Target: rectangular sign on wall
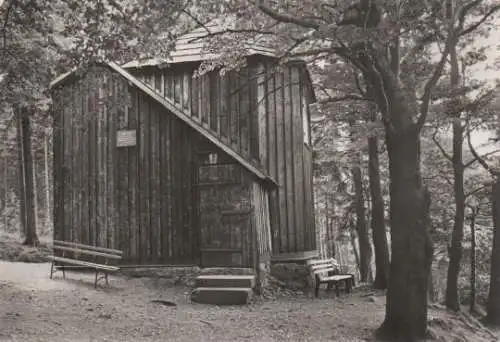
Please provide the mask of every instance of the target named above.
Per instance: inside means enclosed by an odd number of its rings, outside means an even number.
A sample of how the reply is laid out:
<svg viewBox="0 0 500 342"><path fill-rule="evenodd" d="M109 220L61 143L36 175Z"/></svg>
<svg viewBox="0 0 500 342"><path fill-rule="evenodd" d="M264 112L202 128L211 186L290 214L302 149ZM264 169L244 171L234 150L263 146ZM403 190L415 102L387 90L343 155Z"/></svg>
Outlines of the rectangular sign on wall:
<svg viewBox="0 0 500 342"><path fill-rule="evenodd" d="M116 143L117 147L123 147L136 146L136 130L120 130L118 131L117 132Z"/></svg>

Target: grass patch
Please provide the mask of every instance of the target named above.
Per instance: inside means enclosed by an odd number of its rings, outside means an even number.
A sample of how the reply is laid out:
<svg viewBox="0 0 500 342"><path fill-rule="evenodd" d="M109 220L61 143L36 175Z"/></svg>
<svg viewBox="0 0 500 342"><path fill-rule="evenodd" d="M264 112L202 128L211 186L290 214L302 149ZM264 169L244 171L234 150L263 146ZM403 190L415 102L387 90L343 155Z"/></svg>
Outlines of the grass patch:
<svg viewBox="0 0 500 342"><path fill-rule="evenodd" d="M40 239L40 244L36 247L24 246L20 237L9 234L2 233L0 236L0 260L15 262L38 263L48 262L46 258L51 252L46 243L45 239Z"/></svg>

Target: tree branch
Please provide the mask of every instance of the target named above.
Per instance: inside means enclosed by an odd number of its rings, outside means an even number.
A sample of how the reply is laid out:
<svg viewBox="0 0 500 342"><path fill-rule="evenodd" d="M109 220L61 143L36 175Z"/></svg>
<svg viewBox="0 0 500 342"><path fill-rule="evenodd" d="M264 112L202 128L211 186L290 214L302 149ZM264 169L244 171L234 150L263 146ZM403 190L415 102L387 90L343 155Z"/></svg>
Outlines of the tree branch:
<svg viewBox="0 0 500 342"><path fill-rule="evenodd" d="M454 185L454 184L448 176L448 174L442 171L439 171L439 176L445 180L449 185L453 187Z"/></svg>
<svg viewBox="0 0 500 342"><path fill-rule="evenodd" d="M498 150L491 151L482 155L482 158L485 158L489 156L497 153L500 152L500 149L496 149ZM470 167L473 164L478 161L476 158L474 158L468 162L464 164L464 168Z"/></svg>
<svg viewBox="0 0 500 342"><path fill-rule="evenodd" d="M210 31L207 26L194 15L187 10L185 9L184 8L181 12L185 14L195 21L197 25L203 28L208 32L206 33L210 33Z"/></svg>
<svg viewBox="0 0 500 342"><path fill-rule="evenodd" d="M290 23L306 28L318 29L320 26L319 24L313 21L302 18L298 18L287 14L278 12L278 11L273 9L265 4L265 0L257 0L257 5L260 10L267 15L277 21L283 23Z"/></svg>
<svg viewBox="0 0 500 342"><path fill-rule="evenodd" d="M493 177L497 177L498 176L498 172L494 171L486 162L483 158L479 156L477 152L472 145L471 141L470 132L467 135L467 140L469 148L474 158L482 165L484 169L490 173Z"/></svg>
<svg viewBox="0 0 500 342"><path fill-rule="evenodd" d="M328 48L323 48L309 49L306 51L297 52L291 55L291 56L296 57L305 57L315 55L336 53L336 51L337 51L335 47L326 47Z"/></svg>
<svg viewBox="0 0 500 342"><path fill-rule="evenodd" d="M334 97L329 97L323 100L320 100L319 103L332 103L346 101L369 101L371 102L375 100L358 94L346 94L346 95Z"/></svg>
<svg viewBox="0 0 500 342"><path fill-rule="evenodd" d="M454 30L450 29L446 42L444 51L442 53L441 58L434 70L431 77L425 85L424 89L424 93L421 99L422 101L420 108L420 115L417 121L417 128L420 130L423 126L427 117L429 110L430 103L432 92L434 89L441 76L447 61L447 58L450 52L452 47L456 42Z"/></svg>
<svg viewBox="0 0 500 342"><path fill-rule="evenodd" d="M500 5L495 5L479 20L468 27L464 29L462 28L461 32L458 35L463 36L473 32L474 31L481 25L490 17L495 13L500 10Z"/></svg>
<svg viewBox="0 0 500 342"><path fill-rule="evenodd" d="M3 42L3 50L5 50L7 45L7 29L9 18L13 5L13 1L9 1L5 16L2 30Z"/></svg>
<svg viewBox="0 0 500 342"><path fill-rule="evenodd" d="M417 123L419 130L422 127L428 114L431 95L434 88L441 76L449 54L453 45L457 44L459 36L463 34L463 26L467 15L471 10L482 2L482 0L474 0L463 5L458 12L458 28L455 28L454 23L455 19L450 17L450 22L448 26L448 35L446 41L444 50L442 53L441 58L436 67L431 77L426 84L424 88L424 93L422 97L422 103L420 107L420 116ZM482 19L476 23L478 25L473 27L475 28L469 27L468 29L470 33L496 11L500 8L500 4L492 8Z"/></svg>
<svg viewBox="0 0 500 342"><path fill-rule="evenodd" d="M437 134L438 130L436 129L432 136L432 139L438 148L445 158L451 162L453 162L453 159L451 155L447 153L443 146L441 145L436 136L437 136Z"/></svg>
<svg viewBox="0 0 500 342"><path fill-rule="evenodd" d="M487 185L484 185L471 191L465 194L464 195L465 198L469 198L468 197L475 194L488 187Z"/></svg>
<svg viewBox="0 0 500 342"><path fill-rule="evenodd" d="M466 17L470 10L479 5L484 0L475 0L464 4L458 13L458 30L460 31L462 30L465 23ZM454 20L454 18L451 19Z"/></svg>
<svg viewBox="0 0 500 342"><path fill-rule="evenodd" d="M264 31L256 29L236 29L226 28L226 29L219 31L213 32L207 31L207 35L202 36L198 37L194 37L187 41L189 42L189 43L204 39L208 37L213 37L223 35L229 33L253 33L261 35L275 35L275 32L269 31ZM210 30L206 27L205 28L206 30Z"/></svg>

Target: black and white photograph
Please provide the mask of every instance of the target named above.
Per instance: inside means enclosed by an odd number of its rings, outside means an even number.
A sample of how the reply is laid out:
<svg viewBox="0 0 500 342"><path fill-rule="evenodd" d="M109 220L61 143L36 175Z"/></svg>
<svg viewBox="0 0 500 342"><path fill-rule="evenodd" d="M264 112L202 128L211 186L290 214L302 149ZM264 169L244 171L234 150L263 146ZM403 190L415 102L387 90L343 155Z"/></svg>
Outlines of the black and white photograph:
<svg viewBox="0 0 500 342"><path fill-rule="evenodd" d="M0 0L0 342L144 342L163 341L196 342L341 342L385 341L500 342L500 0Z"/></svg>

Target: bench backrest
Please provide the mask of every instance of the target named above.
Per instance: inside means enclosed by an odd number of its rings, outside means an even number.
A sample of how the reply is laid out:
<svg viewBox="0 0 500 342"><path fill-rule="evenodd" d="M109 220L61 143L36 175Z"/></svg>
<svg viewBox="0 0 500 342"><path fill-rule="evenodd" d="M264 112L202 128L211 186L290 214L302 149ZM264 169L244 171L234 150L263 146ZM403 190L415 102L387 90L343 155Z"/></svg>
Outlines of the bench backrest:
<svg viewBox="0 0 500 342"><path fill-rule="evenodd" d="M54 240L52 247L54 251L57 250L62 252L62 256L69 256L66 254L70 254L74 258L78 259L81 254L86 255L94 257L104 259L106 264L108 260L118 260L122 259L123 252L119 250L112 249L101 247L93 246L71 242L56 240Z"/></svg>
<svg viewBox="0 0 500 342"><path fill-rule="evenodd" d="M314 278L315 276L320 278L334 272L338 271L340 267L339 263L335 259L331 258L330 259L308 260L308 267L312 277Z"/></svg>

